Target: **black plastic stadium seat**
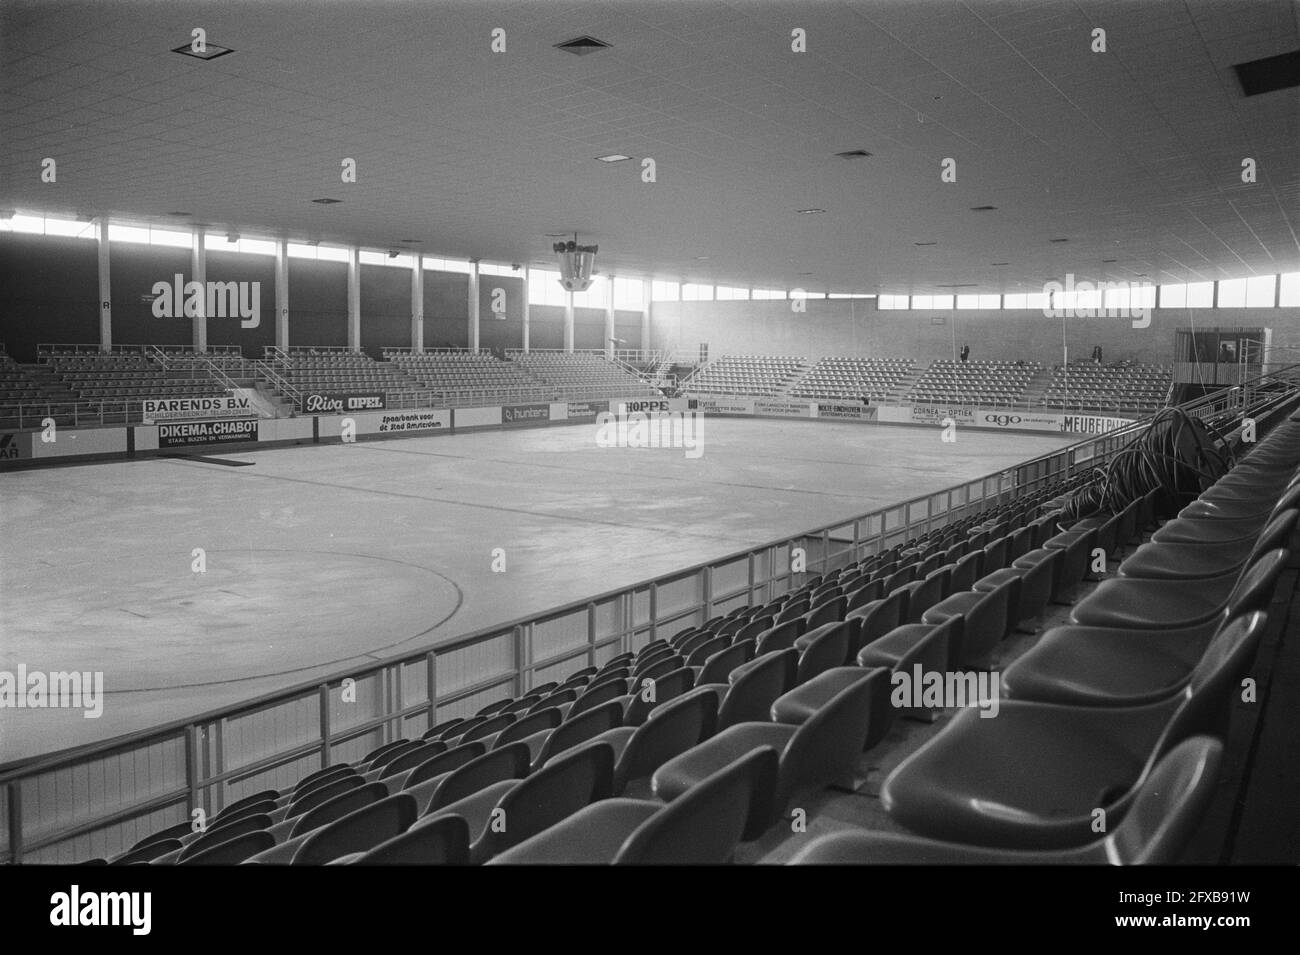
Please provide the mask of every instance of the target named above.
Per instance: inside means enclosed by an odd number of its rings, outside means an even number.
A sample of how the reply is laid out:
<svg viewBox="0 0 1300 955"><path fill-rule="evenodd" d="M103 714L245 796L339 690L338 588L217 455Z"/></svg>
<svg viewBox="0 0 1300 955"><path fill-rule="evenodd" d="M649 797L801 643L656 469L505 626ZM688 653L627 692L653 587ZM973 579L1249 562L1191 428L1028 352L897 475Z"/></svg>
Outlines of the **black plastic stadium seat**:
<svg viewBox="0 0 1300 955"><path fill-rule="evenodd" d="M1092 839L1093 810L1104 809L1112 824L1125 813L1156 762L1181 741L1197 734L1223 735L1233 688L1248 668L1264 626L1263 613L1237 619L1216 638L1196 670L1186 690L1169 699L1145 706L1110 708L1070 706L1003 700L996 719L985 719L975 708L962 709L945 729L900 764L884 782L881 802L896 822L923 836L1005 848L1054 849L1081 845Z"/></svg>
<svg viewBox="0 0 1300 955"><path fill-rule="evenodd" d="M778 785L769 802L755 804L744 839L757 838L783 813L797 790L850 780L868 732L872 693L877 683L877 671L862 670L859 678L839 691L799 726L769 722L745 722L730 727L661 766L653 775L652 784L655 796L671 802L706 777L757 747L771 746L781 752Z"/></svg>
<svg viewBox="0 0 1300 955"><path fill-rule="evenodd" d="M954 842L944 842L903 834L863 831L840 832L817 837L790 860L791 865L824 864L857 865L888 864L920 865L993 864L1024 865L1070 864L1113 865L1166 865L1176 863L1199 824L1213 796L1223 752L1222 742L1207 736L1195 736L1182 742L1161 759L1135 794L1131 808L1117 826L1102 839L1073 848L1053 850L1024 850L989 848Z"/></svg>
<svg viewBox="0 0 1300 955"><path fill-rule="evenodd" d="M724 729L741 722L760 721L768 718L771 705L776 698L793 687L798 664L798 652L792 647L762 655L733 670L719 708L718 727Z"/></svg>
<svg viewBox="0 0 1300 955"><path fill-rule="evenodd" d="M1191 628L1150 630L1141 632L1074 626L1055 628L1003 672L1003 694L1009 698L1086 706L1133 706L1156 702L1185 687L1212 638L1234 618L1268 606L1288 553L1279 549L1267 553L1247 571L1231 604L1215 620Z"/></svg>
<svg viewBox="0 0 1300 955"><path fill-rule="evenodd" d="M416 819L418 810L417 800L409 794L403 793L385 798L360 808L315 830L303 840L292 857L292 865L314 865L325 864L352 852L363 852L407 830Z"/></svg>
<svg viewBox="0 0 1300 955"><path fill-rule="evenodd" d="M263 830L256 830L232 837L225 841L218 842L193 855L186 857L177 864L184 865L235 865L241 863L255 855L273 847L275 843L274 837L268 832Z"/></svg>
<svg viewBox="0 0 1300 955"><path fill-rule="evenodd" d="M667 805L656 801L616 798L599 801L495 858L490 864L658 864L662 865L719 864L729 862L753 812L753 805L770 799L777 772L777 754L768 746L745 753L689 789Z"/></svg>
<svg viewBox="0 0 1300 955"><path fill-rule="evenodd" d="M424 826L443 816L456 815L467 820L470 836L470 863L479 864L569 816L595 801L611 796L615 757L612 745L596 743L569 749L521 781L505 780L444 806L419 821L418 826Z"/></svg>
<svg viewBox="0 0 1300 955"><path fill-rule="evenodd" d="M365 853L346 856L334 861L365 865L466 865L469 861L469 825L461 816L441 816L436 823L417 826L376 846Z"/></svg>

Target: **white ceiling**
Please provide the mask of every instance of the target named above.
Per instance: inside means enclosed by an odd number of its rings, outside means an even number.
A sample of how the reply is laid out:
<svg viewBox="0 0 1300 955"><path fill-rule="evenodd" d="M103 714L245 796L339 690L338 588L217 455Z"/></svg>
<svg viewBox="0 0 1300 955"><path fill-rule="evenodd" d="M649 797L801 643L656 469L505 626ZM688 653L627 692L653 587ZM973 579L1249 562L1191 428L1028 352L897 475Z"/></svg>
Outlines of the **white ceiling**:
<svg viewBox="0 0 1300 955"><path fill-rule="evenodd" d="M549 232L571 231L600 244L599 271L733 284L843 291L922 291L971 282L984 291L1037 287L1066 273L1171 282L1300 270L1300 97L1294 89L1245 98L1230 65L1300 48L1300 6L1290 0L875 0L871 2L672 0L625 2L322 2L6 0L0 10L0 208L220 225L242 232L390 247L414 237L427 254L549 265ZM173 53L196 26L236 53L206 62ZM613 46L581 59L551 46L585 32ZM44 157L58 160L58 183L40 183ZM1092 28L1106 29L1108 53L1090 52ZM1240 182L1244 157L1257 160L1258 183ZM339 180L344 157L357 160L358 183ZM640 182L642 158L655 159L658 182ZM490 31L506 29L506 53L489 51ZM940 182L940 163L957 160L957 183ZM806 29L808 53L792 53L789 35ZM847 162L832 154L859 147L874 156ZM593 158L615 151L634 161L604 166ZM310 203L322 195L345 200L330 207Z"/></svg>

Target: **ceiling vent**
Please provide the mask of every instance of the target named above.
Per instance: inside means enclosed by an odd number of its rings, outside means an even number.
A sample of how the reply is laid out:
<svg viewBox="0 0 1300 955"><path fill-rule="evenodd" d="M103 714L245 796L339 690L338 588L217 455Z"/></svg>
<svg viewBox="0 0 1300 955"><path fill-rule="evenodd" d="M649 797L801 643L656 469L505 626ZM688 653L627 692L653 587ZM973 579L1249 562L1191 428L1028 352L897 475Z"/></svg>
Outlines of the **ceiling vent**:
<svg viewBox="0 0 1300 955"><path fill-rule="evenodd" d="M1300 86L1300 49L1290 52L1235 65L1233 67L1241 84L1244 95L1248 97Z"/></svg>
<svg viewBox="0 0 1300 955"><path fill-rule="evenodd" d="M210 43L204 43L201 50L195 48L195 44L191 43L173 49L171 51L204 61L209 61L234 52L233 49L217 46Z"/></svg>
<svg viewBox="0 0 1300 955"><path fill-rule="evenodd" d="M588 35L584 35L553 45L559 50L579 56L584 56L611 47L609 43L597 39Z"/></svg>

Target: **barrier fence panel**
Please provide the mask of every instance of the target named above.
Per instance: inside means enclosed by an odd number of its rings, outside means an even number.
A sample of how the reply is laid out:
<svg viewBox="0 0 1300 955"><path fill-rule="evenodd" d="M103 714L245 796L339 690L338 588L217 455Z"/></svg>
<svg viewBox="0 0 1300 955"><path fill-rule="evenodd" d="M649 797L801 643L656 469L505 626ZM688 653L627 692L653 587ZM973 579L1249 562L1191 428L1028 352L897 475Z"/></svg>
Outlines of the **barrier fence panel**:
<svg viewBox="0 0 1300 955"><path fill-rule="evenodd" d="M921 533L990 509L1044 485L1104 464L1147 426L1145 422L1076 443L1003 471L665 576L481 631L366 668L276 692L246 703L94 745L0 767L0 861L65 862L112 856L147 835L187 819L195 808L212 814L232 800L266 788L284 789L322 766L359 758L374 747L453 717L469 716L486 704L567 675L626 650L637 650L654 637L665 638L744 602L767 602L801 585L809 576L885 550ZM1243 403L1244 390L1190 404L1188 411L1210 408L1217 414L1258 413ZM1296 392L1257 390L1262 407L1274 412L1292 408ZM796 568L797 547L806 563Z"/></svg>

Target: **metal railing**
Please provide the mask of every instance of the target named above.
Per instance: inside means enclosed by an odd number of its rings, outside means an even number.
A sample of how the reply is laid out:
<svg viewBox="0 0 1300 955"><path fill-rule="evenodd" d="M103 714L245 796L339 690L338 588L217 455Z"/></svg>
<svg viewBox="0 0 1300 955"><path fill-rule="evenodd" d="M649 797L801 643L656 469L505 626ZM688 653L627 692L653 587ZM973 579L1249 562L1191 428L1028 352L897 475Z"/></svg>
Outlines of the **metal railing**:
<svg viewBox="0 0 1300 955"><path fill-rule="evenodd" d="M1149 425L1145 420L954 486L652 579L491 627L377 664L267 694L247 702L96 744L0 767L0 817L6 819L0 859L68 862L119 851L146 834L190 818L196 808L211 815L236 798L267 788L284 788L323 765L353 760L386 741L417 734L442 719L471 714L487 704L641 646L663 633L675 632L746 603L765 602L798 586L803 575L792 570L796 547L803 550L807 574L826 573L965 517L983 512L1104 463ZM1295 406L1300 365L1188 403L1182 407L1199 414L1240 416ZM115 786L86 789L77 781L89 776L115 779ZM83 803L38 798L50 792L78 792ZM346 679L357 703L344 706L339 691Z"/></svg>
<svg viewBox="0 0 1300 955"><path fill-rule="evenodd" d="M222 368L206 357L200 356L198 362L199 366L204 370L224 388L232 392L241 387L238 383L228 376Z"/></svg>
<svg viewBox="0 0 1300 955"><path fill-rule="evenodd" d="M296 410L301 412L303 405L303 395L300 390L277 371L272 361L264 359L252 362L255 379L264 381L293 403Z"/></svg>
<svg viewBox="0 0 1300 955"><path fill-rule="evenodd" d="M0 407L0 427L9 430L43 429L45 419L52 418L59 426L79 428L83 427L116 426L141 423L141 399L91 400L77 399L73 401L24 402Z"/></svg>
<svg viewBox="0 0 1300 955"><path fill-rule="evenodd" d="M155 352L164 354L187 355L212 354L242 356L241 345L209 345L204 353L189 345L175 345L159 346L151 344L122 344L112 345L107 351L98 344L69 344L41 343L37 345L37 356L61 357L65 354L94 356L99 355L138 354L152 357Z"/></svg>

